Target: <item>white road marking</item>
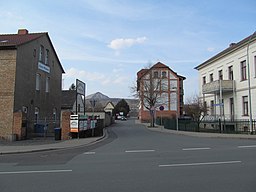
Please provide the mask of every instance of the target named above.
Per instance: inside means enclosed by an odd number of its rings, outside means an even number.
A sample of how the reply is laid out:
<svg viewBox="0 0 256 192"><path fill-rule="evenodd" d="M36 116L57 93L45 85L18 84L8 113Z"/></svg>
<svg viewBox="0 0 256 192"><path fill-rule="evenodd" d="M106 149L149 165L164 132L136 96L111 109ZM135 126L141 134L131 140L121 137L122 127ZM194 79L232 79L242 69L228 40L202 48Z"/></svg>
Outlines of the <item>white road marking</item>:
<svg viewBox="0 0 256 192"><path fill-rule="evenodd" d="M181 150L186 151L200 150L209 150L212 148L205 147L203 148L184 148Z"/></svg>
<svg viewBox="0 0 256 192"><path fill-rule="evenodd" d="M238 146L238 148L256 148L256 145L249 145L247 146Z"/></svg>
<svg viewBox="0 0 256 192"><path fill-rule="evenodd" d="M16 171L4 172L0 172L0 175L9 174L26 174L41 173L55 173L68 172L72 172L72 170L40 170L36 171Z"/></svg>
<svg viewBox="0 0 256 192"><path fill-rule="evenodd" d="M97 152L86 152L82 154L88 155L95 154Z"/></svg>
<svg viewBox="0 0 256 192"><path fill-rule="evenodd" d="M129 153L140 153L151 152L155 152L155 150L128 150L124 152Z"/></svg>
<svg viewBox="0 0 256 192"><path fill-rule="evenodd" d="M173 164L159 165L159 167L177 167L190 166L194 166L209 165L214 165L229 164L233 164L240 163L243 161L225 161L221 162L207 162L195 163L179 164Z"/></svg>

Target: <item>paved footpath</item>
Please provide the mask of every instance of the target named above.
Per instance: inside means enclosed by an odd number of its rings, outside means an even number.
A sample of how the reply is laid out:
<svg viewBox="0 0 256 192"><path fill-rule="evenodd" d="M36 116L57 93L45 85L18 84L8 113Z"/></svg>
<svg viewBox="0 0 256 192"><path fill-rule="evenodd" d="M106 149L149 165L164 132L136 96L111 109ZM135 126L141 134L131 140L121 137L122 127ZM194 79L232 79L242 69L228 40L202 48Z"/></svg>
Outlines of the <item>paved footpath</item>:
<svg viewBox="0 0 256 192"><path fill-rule="evenodd" d="M216 133L210 133L198 132L180 131L168 129L166 129L162 126L156 125L156 127L150 127L150 124L148 123L143 123L149 130L154 131L166 133L180 135L191 136L196 137L200 137L217 138L226 138L243 139L255 139L256 141L256 135L244 134L234 134ZM137 120L134 122L137 124L142 124Z"/></svg>
<svg viewBox="0 0 256 192"><path fill-rule="evenodd" d="M89 145L96 143L102 140L107 137L107 134L105 130L103 136L97 137L82 138L78 139L73 139L61 141L55 141L54 138L50 138L43 139L45 138L31 140L27 140L11 142L12 143L6 142L0 142L0 155L3 154L27 153L31 152L35 152L51 150L63 149Z"/></svg>

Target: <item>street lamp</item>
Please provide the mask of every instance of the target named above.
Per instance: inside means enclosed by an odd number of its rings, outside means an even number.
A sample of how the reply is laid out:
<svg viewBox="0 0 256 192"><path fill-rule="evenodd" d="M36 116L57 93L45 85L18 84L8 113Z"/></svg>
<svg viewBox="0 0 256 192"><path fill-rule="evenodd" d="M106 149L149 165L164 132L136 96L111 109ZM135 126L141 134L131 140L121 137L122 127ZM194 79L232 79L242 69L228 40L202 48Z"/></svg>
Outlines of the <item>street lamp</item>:
<svg viewBox="0 0 256 192"><path fill-rule="evenodd" d="M248 95L249 99L248 97L249 101L249 123L251 135L253 132L252 116L252 108L251 93L250 77L250 72L249 57L249 50L250 42L253 37L256 33L256 30L250 37L248 41L247 48L247 66L248 70L247 68L248 74L248 93L249 97Z"/></svg>

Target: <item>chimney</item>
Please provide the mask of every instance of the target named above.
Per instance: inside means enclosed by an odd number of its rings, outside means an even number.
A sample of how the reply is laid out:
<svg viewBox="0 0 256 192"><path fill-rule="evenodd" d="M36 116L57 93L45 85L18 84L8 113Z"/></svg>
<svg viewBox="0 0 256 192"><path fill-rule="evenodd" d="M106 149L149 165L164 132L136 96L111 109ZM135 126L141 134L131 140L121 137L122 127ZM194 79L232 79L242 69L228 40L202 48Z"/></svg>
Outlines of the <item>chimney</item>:
<svg viewBox="0 0 256 192"><path fill-rule="evenodd" d="M28 34L28 30L26 29L19 29L18 31L18 35L24 35Z"/></svg>
<svg viewBox="0 0 256 192"><path fill-rule="evenodd" d="M229 47L232 47L236 45L236 43L230 43Z"/></svg>

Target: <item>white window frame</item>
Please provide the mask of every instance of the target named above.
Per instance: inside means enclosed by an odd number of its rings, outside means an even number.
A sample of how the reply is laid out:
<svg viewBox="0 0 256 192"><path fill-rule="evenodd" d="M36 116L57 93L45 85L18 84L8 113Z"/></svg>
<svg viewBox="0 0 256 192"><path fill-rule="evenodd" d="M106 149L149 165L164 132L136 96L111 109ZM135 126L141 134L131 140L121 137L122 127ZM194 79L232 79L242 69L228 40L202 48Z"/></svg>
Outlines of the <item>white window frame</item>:
<svg viewBox="0 0 256 192"><path fill-rule="evenodd" d="M247 64L245 59L244 61L242 61L240 62L241 76L241 81L244 81L248 79L247 74Z"/></svg>
<svg viewBox="0 0 256 192"><path fill-rule="evenodd" d="M49 90L50 86L49 88L50 84L50 77L47 77L46 79L46 83L45 92L48 93L50 89Z"/></svg>
<svg viewBox="0 0 256 192"><path fill-rule="evenodd" d="M44 56L44 46L42 45L40 45L39 57L39 61L43 62Z"/></svg>
<svg viewBox="0 0 256 192"><path fill-rule="evenodd" d="M49 65L49 51L50 50L46 49L45 58L45 65Z"/></svg>
<svg viewBox="0 0 256 192"><path fill-rule="evenodd" d="M38 72L36 75L36 90L39 91L40 91L41 77L41 76Z"/></svg>
<svg viewBox="0 0 256 192"><path fill-rule="evenodd" d="M249 114L249 107L248 100L248 96L243 96L242 98L242 102L243 116L248 116Z"/></svg>

